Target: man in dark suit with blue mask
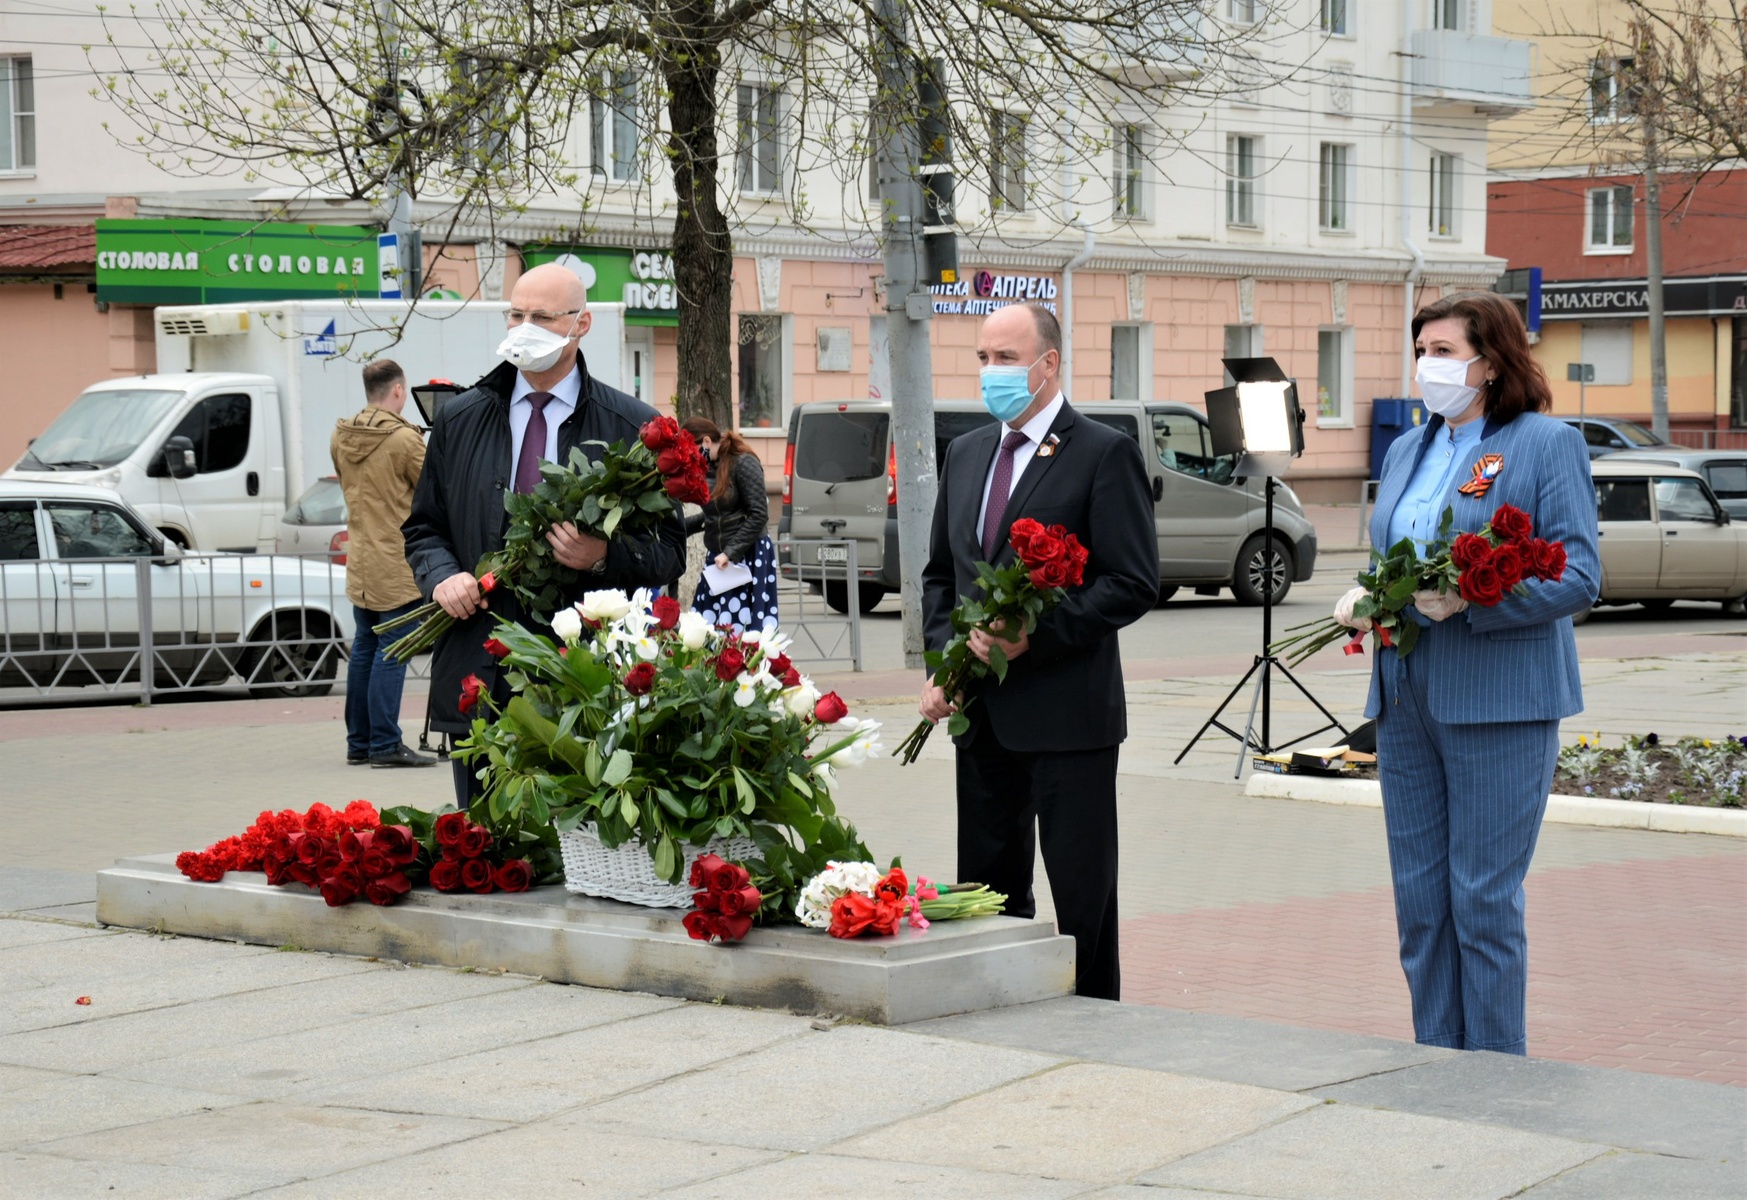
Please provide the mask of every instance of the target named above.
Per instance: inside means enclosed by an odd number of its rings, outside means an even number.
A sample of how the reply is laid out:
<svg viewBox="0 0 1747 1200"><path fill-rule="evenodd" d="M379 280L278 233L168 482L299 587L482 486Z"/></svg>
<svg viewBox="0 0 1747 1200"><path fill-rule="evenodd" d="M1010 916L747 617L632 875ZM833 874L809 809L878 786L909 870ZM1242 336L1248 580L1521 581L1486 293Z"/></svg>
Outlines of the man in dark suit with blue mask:
<svg viewBox="0 0 1747 1200"><path fill-rule="evenodd" d="M978 560L1002 566L1013 560L1007 530L1020 517L1067 528L1090 551L1083 582L1030 631L973 631L970 648L985 663L997 637L1010 664L1005 682L980 681L967 711L971 726L957 743L958 879L981 881L1008 895L1006 913L1034 916L1033 861L1040 837L1060 929L1077 940L1077 993L1112 1000L1119 999L1116 781L1118 748L1126 735L1126 712L1117 631L1153 609L1159 589L1156 531L1146 469L1136 441L1074 412L1061 390L1062 331L1054 315L1039 305L1010 305L987 317L978 338L982 399L997 422L952 441L942 465L923 592L926 643L938 651L951 639L951 609L976 588ZM959 701L928 682L919 709L932 722L952 715Z"/></svg>

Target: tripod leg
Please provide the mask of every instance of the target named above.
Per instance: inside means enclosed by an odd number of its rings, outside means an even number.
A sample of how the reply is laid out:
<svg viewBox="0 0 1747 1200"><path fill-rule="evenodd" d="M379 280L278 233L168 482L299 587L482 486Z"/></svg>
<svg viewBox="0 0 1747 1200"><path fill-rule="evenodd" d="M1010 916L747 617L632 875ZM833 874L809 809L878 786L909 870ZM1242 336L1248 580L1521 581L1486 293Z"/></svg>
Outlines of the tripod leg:
<svg viewBox="0 0 1747 1200"><path fill-rule="evenodd" d="M1173 765L1180 764L1189 751L1195 746L1208 729L1217 726L1235 738L1236 732L1219 723L1219 717L1224 710L1245 686L1265 660L1262 656L1257 656L1249 669L1222 701L1213 713L1174 760Z"/></svg>
<svg viewBox="0 0 1747 1200"><path fill-rule="evenodd" d="M1268 665L1273 660L1264 658L1262 672L1257 680L1248 720L1240 745L1234 779L1240 779L1246 753L1251 747L1251 740L1256 718L1257 708L1265 689ZM1257 753L1270 753L1271 749L1264 743L1257 747Z"/></svg>

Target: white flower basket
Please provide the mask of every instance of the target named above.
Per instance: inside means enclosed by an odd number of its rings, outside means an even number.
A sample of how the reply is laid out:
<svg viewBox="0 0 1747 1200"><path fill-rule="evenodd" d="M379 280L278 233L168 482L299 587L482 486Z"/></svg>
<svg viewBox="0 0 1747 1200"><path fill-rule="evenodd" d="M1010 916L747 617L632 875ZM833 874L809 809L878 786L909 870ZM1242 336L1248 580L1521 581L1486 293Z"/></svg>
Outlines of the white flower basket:
<svg viewBox="0 0 1747 1200"><path fill-rule="evenodd" d="M684 865L680 884L670 884L657 875L647 847L633 838L614 849L606 848L596 835L596 827L590 822L558 836L565 870L565 886L568 891L650 907L691 908L693 891L686 883L692 863L700 856L713 853L729 861L742 861L757 854L757 846L746 838L712 839L701 847L683 845Z"/></svg>

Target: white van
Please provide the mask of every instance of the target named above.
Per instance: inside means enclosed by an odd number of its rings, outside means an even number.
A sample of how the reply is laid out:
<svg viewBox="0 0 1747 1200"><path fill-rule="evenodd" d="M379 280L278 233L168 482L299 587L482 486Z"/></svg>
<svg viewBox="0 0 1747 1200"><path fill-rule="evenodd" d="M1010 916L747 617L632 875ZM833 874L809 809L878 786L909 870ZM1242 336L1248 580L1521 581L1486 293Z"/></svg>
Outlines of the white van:
<svg viewBox="0 0 1747 1200"><path fill-rule="evenodd" d="M328 447L335 422L362 408L361 363L375 356L397 360L414 386L433 378L469 384L493 365L492 352L504 336L504 303L423 301L414 308L397 301L306 301L157 308L158 374L108 379L90 386L41 434L4 478L40 483L90 484L112 489L166 537L189 550L271 552L287 504L333 468ZM623 305L590 305L594 324L581 344L592 374L616 387L622 367Z"/></svg>
<svg viewBox="0 0 1747 1200"><path fill-rule="evenodd" d="M1273 556L1265 552L1263 479L1234 477L1232 456L1213 456L1205 418L1189 405L1131 401L1075 402L1077 413L1120 431L1140 445L1150 478L1161 565L1160 602L1185 585L1206 596L1228 587L1240 604L1262 604L1264 588L1271 586L1275 603L1284 598L1292 583L1310 579L1318 550L1315 532L1295 494L1284 483L1276 486ZM795 539L855 538L859 580L856 600L864 612L901 587L896 512L897 478L889 402L860 400L798 404L792 412L785 456L777 555L785 578L796 578ZM939 400L934 408L937 459L942 461L950 440L994 420L978 400ZM825 600L838 611L848 611L848 590L840 583L825 588ZM818 547L812 553L831 553L832 547Z"/></svg>

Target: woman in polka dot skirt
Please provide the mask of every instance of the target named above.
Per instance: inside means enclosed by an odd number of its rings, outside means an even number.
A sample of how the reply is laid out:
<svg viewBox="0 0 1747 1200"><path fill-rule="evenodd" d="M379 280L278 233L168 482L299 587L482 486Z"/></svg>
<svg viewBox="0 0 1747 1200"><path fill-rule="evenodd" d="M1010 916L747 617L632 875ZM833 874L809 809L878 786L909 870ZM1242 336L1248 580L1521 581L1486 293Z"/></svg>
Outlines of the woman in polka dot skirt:
<svg viewBox="0 0 1747 1200"><path fill-rule="evenodd" d="M753 574L751 582L716 596L705 579L700 578L692 607L712 625L729 625L740 631L763 630L778 623L777 582L775 552L768 534L768 503L762 465L748 443L732 431L724 433L712 421L694 417L683 424L716 466L711 498L700 514L687 519L687 534L703 533L708 557L717 567L742 564Z"/></svg>

